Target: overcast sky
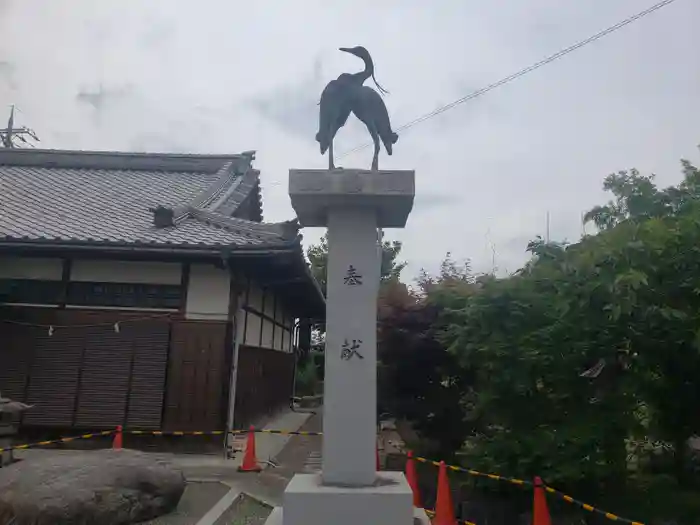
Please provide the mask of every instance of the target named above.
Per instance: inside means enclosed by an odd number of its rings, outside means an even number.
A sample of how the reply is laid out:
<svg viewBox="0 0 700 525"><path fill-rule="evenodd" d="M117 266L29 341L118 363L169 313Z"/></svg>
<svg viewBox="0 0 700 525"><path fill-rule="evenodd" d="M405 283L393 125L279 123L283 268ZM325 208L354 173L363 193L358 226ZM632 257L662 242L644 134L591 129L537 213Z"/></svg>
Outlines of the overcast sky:
<svg viewBox="0 0 700 525"><path fill-rule="evenodd" d="M317 102L324 85L340 73L361 70L361 61L336 49L340 46L365 45L374 57L379 82L392 93L385 99L395 128L535 62L653 4L655 0L431 0L257 0L0 0L0 105L19 105L18 124L33 127L47 148L234 153L255 148L261 173L266 221L286 220L294 215L286 193L287 169L326 167L314 140L317 124ZM631 167L657 174L661 185L678 182L680 157L700 161L700 62L697 49L700 1L678 0L671 5L552 64L401 133L393 157L380 157L380 167L416 170L418 196L406 230L385 232L389 238L403 239L410 278L422 267L435 272L446 251L471 260L476 271L514 271L526 260L526 241L544 232L549 211L551 239L577 240L581 232L581 213L605 199L600 183L607 173ZM352 122L337 134L338 153L368 141L363 125ZM370 167L371 148L337 160L344 167ZM304 230L305 243L317 241L322 230Z"/></svg>

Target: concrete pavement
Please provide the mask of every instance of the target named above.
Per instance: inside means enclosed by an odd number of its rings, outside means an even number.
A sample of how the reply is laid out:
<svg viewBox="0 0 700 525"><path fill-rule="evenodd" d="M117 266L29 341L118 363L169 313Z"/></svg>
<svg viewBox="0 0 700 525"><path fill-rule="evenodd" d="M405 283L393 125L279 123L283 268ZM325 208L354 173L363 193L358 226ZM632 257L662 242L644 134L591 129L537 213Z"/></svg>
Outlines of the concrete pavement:
<svg viewBox="0 0 700 525"><path fill-rule="evenodd" d="M269 467L259 474L238 473L225 481L241 491L272 506L277 506L281 504L285 488L295 474L304 472L308 473L319 471L321 467L322 436L302 436L298 435L291 437L287 444L275 458L276 467ZM318 408L316 414L312 415L300 430L312 432L322 432L322 409Z"/></svg>
<svg viewBox="0 0 700 525"><path fill-rule="evenodd" d="M233 459L225 459L222 454L218 455L210 454L180 454L151 452L153 456L169 461L184 472L187 479L194 479L217 480L224 479L236 472L242 461L243 454L241 450ZM256 452L262 467L266 469L269 461L282 452L292 436L262 433L256 433ZM288 410L272 417L262 428L269 429L296 431L300 429L313 414L306 412L296 412ZM15 451L15 458L20 459L29 459L57 455L72 454L76 455L90 453L84 450L59 450L47 448L34 448ZM240 441L244 448L246 435L240 435Z"/></svg>
<svg viewBox="0 0 700 525"><path fill-rule="evenodd" d="M263 468L262 473L245 473L237 472L243 457L243 451L237 453L235 458L227 459L220 455L155 453L149 453L170 462L177 468L181 469L190 483L176 512L153 521L153 525L213 525L220 522L221 516L238 504L241 494L247 494L271 506L281 500L285 487L298 468L300 473L311 451L321 447L321 436L295 436L261 433L256 433L256 446L257 458ZM288 410L271 418L262 428L278 430L297 431L301 429L309 431L320 431L322 418L309 411L299 412ZM16 458L28 460L55 455L77 455L90 453L84 450L61 450L36 448L16 451ZM245 445L245 435L241 443L243 450ZM271 464L282 464L278 469Z"/></svg>

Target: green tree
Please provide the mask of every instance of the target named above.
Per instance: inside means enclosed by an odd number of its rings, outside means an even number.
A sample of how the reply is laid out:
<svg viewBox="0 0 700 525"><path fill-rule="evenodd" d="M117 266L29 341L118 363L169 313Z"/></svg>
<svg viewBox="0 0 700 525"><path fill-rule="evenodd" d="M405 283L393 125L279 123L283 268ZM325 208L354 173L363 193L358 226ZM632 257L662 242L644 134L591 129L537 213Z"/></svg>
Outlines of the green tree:
<svg viewBox="0 0 700 525"><path fill-rule="evenodd" d="M610 174L605 178L603 188L613 194L614 199L604 205L595 207L584 215L584 221L593 222L601 230L609 229L627 220L640 220L670 216L682 213L700 197L700 170L689 161L685 159L681 161L683 173L683 181L677 186L671 186L660 191L654 183L655 175L641 175L637 169Z"/></svg>
<svg viewBox="0 0 700 525"><path fill-rule="evenodd" d="M700 431L697 409L700 404L700 220L700 176L696 167L684 160L681 184L658 191L651 177L643 177L636 171L608 176L604 187L614 194L608 205L595 208L586 216L603 231L571 246L543 242L540 238L528 246L534 258L513 277L483 282L476 293L465 296L444 311L441 341L473 371L475 396L470 393L480 434L471 441L471 460L477 465L525 477L540 474L549 480L579 486L583 478L594 493L601 483L620 488L628 478L627 438L645 436L667 440L675 446L674 474L681 483L688 483L687 440Z"/></svg>
<svg viewBox="0 0 700 525"><path fill-rule="evenodd" d="M378 322L378 395L379 411L389 413L398 418L409 421L421 440L417 447L426 455L448 459L461 449L473 426L463 402L465 392L470 390L471 377L468 368L461 367L456 356L448 352L438 339L441 313L453 295L460 296L475 286L468 264L458 264L447 254L437 275L431 275L422 270L417 282L418 290L412 291L396 280L388 280L380 290Z"/></svg>
<svg viewBox="0 0 700 525"><path fill-rule="evenodd" d="M651 409L651 432L674 445L674 474L681 483L688 483L687 444L689 437L700 433L700 420L697 416L697 407L700 403L700 290L698 252L700 213L700 170L688 160L681 160L683 177L679 185L660 190L653 184L653 177L640 175L636 170L607 177L604 187L615 196L606 206L594 208L585 216L603 230L618 229L625 237L612 261L619 265L618 284L626 290L617 297L626 304L612 306L611 313L628 326L630 331L629 343L639 357L641 394Z"/></svg>
<svg viewBox="0 0 700 525"><path fill-rule="evenodd" d="M553 482L575 483L584 478L592 483L605 482L619 484L626 470L625 435L631 423L634 405L621 388L600 395L594 384L579 376L598 358L607 358L607 349L616 347L620 336L602 308L594 306L606 300L595 295L600 290L591 279L592 267L572 265L573 254L561 247L532 243L530 249L538 260L528 270L510 278L485 282L477 293L463 299L461 307L446 311L447 326L442 340L475 374L475 395L470 395L475 420L479 422L478 436L471 441L470 459L482 468L528 478L538 474Z"/></svg>
<svg viewBox="0 0 700 525"><path fill-rule="evenodd" d="M429 296L432 292L439 293L447 291L456 292L462 291L469 295L473 289L476 279L472 273L469 260L458 262L453 259L451 253L448 251L440 265L440 269L437 275L432 275L422 268L416 281L420 293L425 296Z"/></svg>

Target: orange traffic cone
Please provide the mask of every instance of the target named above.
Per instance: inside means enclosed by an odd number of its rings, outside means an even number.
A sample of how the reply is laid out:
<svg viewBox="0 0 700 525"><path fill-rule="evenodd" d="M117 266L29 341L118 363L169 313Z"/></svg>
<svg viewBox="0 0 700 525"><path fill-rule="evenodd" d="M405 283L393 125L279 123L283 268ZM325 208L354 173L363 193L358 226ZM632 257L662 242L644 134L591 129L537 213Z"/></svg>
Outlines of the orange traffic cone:
<svg viewBox="0 0 700 525"><path fill-rule="evenodd" d="M112 448L116 450L121 450L123 445L123 429L122 425L118 425L116 429L116 431L113 440Z"/></svg>
<svg viewBox="0 0 700 525"><path fill-rule="evenodd" d="M251 425L249 429L243 461L238 470L242 472L260 472L261 468L257 462L255 446L255 428Z"/></svg>
<svg viewBox="0 0 700 525"><path fill-rule="evenodd" d="M534 482L533 518L532 523L534 525L551 525L551 519L547 504L544 485L540 477L535 477Z"/></svg>
<svg viewBox="0 0 700 525"><path fill-rule="evenodd" d="M433 525L457 525L452 498L450 490L446 464L441 460L439 468L437 494L436 501L435 516L432 522Z"/></svg>
<svg viewBox="0 0 700 525"><path fill-rule="evenodd" d="M412 451L408 451L408 458L406 464L406 477L413 494L413 506L416 508L423 508L421 502L418 483L416 470L415 466L415 462Z"/></svg>

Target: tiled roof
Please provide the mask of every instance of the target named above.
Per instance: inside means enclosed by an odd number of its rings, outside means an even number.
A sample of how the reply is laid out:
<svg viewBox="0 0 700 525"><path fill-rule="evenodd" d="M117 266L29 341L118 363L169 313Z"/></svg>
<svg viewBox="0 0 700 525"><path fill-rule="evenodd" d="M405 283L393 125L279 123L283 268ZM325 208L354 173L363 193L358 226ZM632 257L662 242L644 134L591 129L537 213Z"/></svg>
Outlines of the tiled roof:
<svg viewBox="0 0 700 525"><path fill-rule="evenodd" d="M0 149L0 241L49 241L160 246L225 247L237 249L283 246L298 243L297 230L293 222L268 224L232 217L246 198L258 198L258 172L252 168L253 152L224 156L71 152L54 150ZM156 225L154 219L160 212L174 220Z"/></svg>

